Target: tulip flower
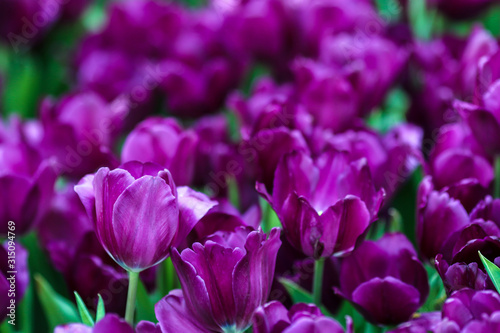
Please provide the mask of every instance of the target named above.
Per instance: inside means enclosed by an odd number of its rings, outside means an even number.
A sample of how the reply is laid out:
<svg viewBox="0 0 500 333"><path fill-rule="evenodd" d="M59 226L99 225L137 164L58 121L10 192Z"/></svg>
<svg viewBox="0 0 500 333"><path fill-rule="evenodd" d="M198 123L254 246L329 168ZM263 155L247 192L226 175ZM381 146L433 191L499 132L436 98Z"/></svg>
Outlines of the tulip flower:
<svg viewBox="0 0 500 333"><path fill-rule="evenodd" d="M151 163L133 162L126 163L119 168L111 170L105 167L98 170L96 174L85 176L75 188L89 216L94 222L97 235L104 248L117 263L129 271L131 279L129 286L129 298L126 315L127 321L132 322L136 286L139 272L163 261L169 254L170 247L179 244L203 215L215 204L208 198L185 187L177 189L169 171Z"/></svg>
<svg viewBox="0 0 500 333"><path fill-rule="evenodd" d="M258 308L255 312L253 319L253 333L292 332L336 333L343 333L344 330L340 324L335 320L325 316L321 312L319 308L311 304L298 303L292 306L288 311L284 305L277 301L273 301ZM352 321L348 316L346 332L352 332L353 328Z"/></svg>
<svg viewBox="0 0 500 333"><path fill-rule="evenodd" d="M40 112L43 134L39 143L40 149L45 156L54 157L61 172L72 177L79 178L86 174L95 170L100 166L115 166L119 164L110 149L122 128L124 119L128 112L127 106L123 103L118 102L109 104L98 95L89 92L66 96L56 103L48 98L43 101Z"/></svg>
<svg viewBox="0 0 500 333"><path fill-rule="evenodd" d="M8 221L14 221L16 224L15 234L18 235L25 234L38 224L40 220L50 206L50 201L53 195L55 181L57 176L52 159L43 159L37 151L29 145L23 142L4 142L0 141L0 187L3 194L1 198L0 211L0 235L6 235L8 231L7 226Z"/></svg>
<svg viewBox="0 0 500 333"><path fill-rule="evenodd" d="M178 291L173 291L156 305L156 314L163 332L172 333L189 328L193 331L206 332L242 332L248 327L254 311L257 307L265 303L270 292L275 266L277 252L281 244L279 228L271 230L268 239L262 231L252 231L248 228L241 228L232 233L217 233L207 239L204 244L194 243L191 249L185 249L180 253L174 248L171 255L174 266L178 274L182 288L182 294Z"/></svg>
<svg viewBox="0 0 500 333"><path fill-rule="evenodd" d="M313 161L307 154L300 152L293 152L284 156L279 163L276 169L272 198L267 192L262 184L257 187L272 205L281 221L286 235L293 246L302 251L305 255L313 257L316 261L313 291L315 302L319 305L321 295L324 260L319 258L325 258L334 255L343 255L353 250L357 242L364 234L370 225L376 218L384 196L384 190L376 191L365 158L350 163L348 153L329 150Z"/></svg>
<svg viewBox="0 0 500 333"><path fill-rule="evenodd" d="M134 160L142 162L151 162L156 163L166 168L171 172L175 182L178 185L188 185L192 181L195 164L195 152L197 141L197 135L191 130L184 131L174 119L167 119L154 117L146 120L141 123L127 136L122 151L121 159L123 163Z"/></svg>
<svg viewBox="0 0 500 333"><path fill-rule="evenodd" d="M276 168L272 197L263 190L263 186L259 186L263 194L271 203L282 223L285 233L292 244L306 255L316 258L329 257L334 254L340 255L352 251L357 240L376 218L384 195L384 190L376 191L374 187L366 161L362 159L350 163L348 153L329 150L313 161L306 153L296 152L285 155Z"/></svg>
<svg viewBox="0 0 500 333"><path fill-rule="evenodd" d="M337 292L353 303L356 308L363 313L366 319L374 323L388 325L398 324L407 320L425 301L429 292L429 287L426 270L418 258L415 250L407 238L401 234L387 234L377 241L365 241L349 256L345 258L341 266L340 281L340 288Z"/></svg>
<svg viewBox="0 0 500 333"><path fill-rule="evenodd" d="M463 289L452 294L445 302L442 309L442 322L436 327L436 331L451 331L452 328L460 332L496 332L500 327L500 297L496 291L476 291L469 289Z"/></svg>

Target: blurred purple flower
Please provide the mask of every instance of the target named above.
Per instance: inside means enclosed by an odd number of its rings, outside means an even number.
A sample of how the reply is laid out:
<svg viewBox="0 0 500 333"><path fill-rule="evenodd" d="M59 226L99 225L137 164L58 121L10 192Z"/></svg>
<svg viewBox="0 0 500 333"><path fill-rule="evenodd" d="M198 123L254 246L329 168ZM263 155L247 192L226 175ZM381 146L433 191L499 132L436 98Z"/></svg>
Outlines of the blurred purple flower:
<svg viewBox="0 0 500 333"><path fill-rule="evenodd" d="M0 234L7 234L7 221L14 221L16 225L16 235L25 234L38 224L40 220L49 207L54 189L54 184L57 176L53 159L43 159L37 150L26 142L25 133L17 126L23 126L12 119L11 125L0 129L0 187L3 193L8 194L1 197L0 212Z"/></svg>
<svg viewBox="0 0 500 333"><path fill-rule="evenodd" d="M383 137L376 132L367 129L351 130L336 135L332 135L325 143L326 147L330 147L342 151L348 151L351 162L361 158L366 158L376 188L384 188L389 199L394 193L406 180L423 160L421 151L423 136L422 130L418 127L408 124L400 124L392 129Z"/></svg>
<svg viewBox="0 0 500 333"><path fill-rule="evenodd" d="M425 302L429 292L429 287L426 270L418 259L417 254L412 245L404 235L395 233L385 235L377 241L365 241L349 256L344 259L341 268L339 293L355 305L368 320L374 323L386 325L398 324L409 319L412 314Z"/></svg>
<svg viewBox="0 0 500 333"><path fill-rule="evenodd" d="M56 103L47 98L42 104L40 114L43 133L39 143L41 151L47 156L55 156L57 163L56 168L72 177L79 178L89 172L93 172L101 166L117 166L117 161L111 151L114 143L123 126L123 122L128 111L125 105L119 102L108 104L101 98L93 93L82 93L66 96Z"/></svg>
<svg viewBox="0 0 500 333"><path fill-rule="evenodd" d="M146 120L139 124L127 137L122 148L121 159L122 163L136 160L143 163L152 162L160 165L168 169L172 174L174 180L177 185L187 185L191 183L193 176L195 165L195 152L198 139L196 133L192 130L183 130L174 118L164 118L154 117Z"/></svg>
<svg viewBox="0 0 500 333"><path fill-rule="evenodd" d="M318 55L322 41L325 37L334 33L340 33L344 32L353 33L359 33L363 37L381 34L385 28L385 23L377 13L376 9L371 1L367 0L345 1L339 0L323 0L303 1L302 0L291 2L292 8L296 11L300 32L299 36L300 40L300 49L305 55L314 57ZM366 31L360 31L359 27L366 27Z"/></svg>

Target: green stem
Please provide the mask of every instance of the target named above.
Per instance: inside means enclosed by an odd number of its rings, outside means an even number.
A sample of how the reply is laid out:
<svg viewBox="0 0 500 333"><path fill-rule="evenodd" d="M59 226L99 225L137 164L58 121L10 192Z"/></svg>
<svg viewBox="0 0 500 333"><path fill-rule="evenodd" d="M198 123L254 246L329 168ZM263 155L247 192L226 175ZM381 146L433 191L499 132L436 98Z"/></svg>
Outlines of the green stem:
<svg viewBox="0 0 500 333"><path fill-rule="evenodd" d="M495 171L494 190L494 196L495 198L499 198L500 196L500 155L497 155L495 158Z"/></svg>
<svg viewBox="0 0 500 333"><path fill-rule="evenodd" d="M320 258L315 261L314 273L313 290L313 300L316 305L319 306L321 305L322 287L323 277L325 258Z"/></svg>
<svg viewBox="0 0 500 333"><path fill-rule="evenodd" d="M139 277L139 273L130 271L129 274L129 284L127 300L126 311L125 318L128 323L133 326L134 321L134 317L136 297L138 283Z"/></svg>

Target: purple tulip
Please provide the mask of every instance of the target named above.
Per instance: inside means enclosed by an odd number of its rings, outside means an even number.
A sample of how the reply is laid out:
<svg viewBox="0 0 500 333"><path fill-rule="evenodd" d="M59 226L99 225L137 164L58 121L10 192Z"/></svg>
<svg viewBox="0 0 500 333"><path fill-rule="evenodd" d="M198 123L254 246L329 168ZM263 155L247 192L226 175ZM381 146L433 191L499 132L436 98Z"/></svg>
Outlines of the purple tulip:
<svg viewBox="0 0 500 333"><path fill-rule="evenodd" d="M387 325L396 324L406 321L425 301L429 292L429 286L427 278L427 273L422 263L418 260L416 251L406 237L401 234L387 234L377 241L365 241L349 256L345 258L342 264L340 276L340 288L338 292L351 302L362 312L366 319L374 323Z"/></svg>
<svg viewBox="0 0 500 333"><path fill-rule="evenodd" d="M187 185L192 181L195 164L195 151L198 138L193 130L188 130L184 131L174 119L167 119L154 117L146 120L139 124L127 137L122 150L121 159L123 163L135 160L145 163L150 162L156 163L166 168L171 172L175 182L178 185Z"/></svg>
<svg viewBox="0 0 500 333"><path fill-rule="evenodd" d="M367 163L364 158L350 163L348 153L329 150L313 161L307 154L300 152L295 152L285 155L281 160L276 169L272 197L267 193L262 185L258 185L262 193L272 205L281 221L288 239L294 246L306 255L317 259L321 257L329 257L334 254L341 255L353 250L357 242L364 234L370 225L376 218L384 196L384 190L376 191L372 181Z"/></svg>
<svg viewBox="0 0 500 333"><path fill-rule="evenodd" d="M345 331L340 324L333 319L324 316L316 306L311 304L300 303L293 305L289 311L284 305L275 301L273 301L258 308L255 312L253 319L253 332L258 333L279 333L284 332L297 333L301 332L306 333L342 333ZM347 316L347 328L346 332L353 332L352 320Z"/></svg>
<svg viewBox="0 0 500 333"><path fill-rule="evenodd" d="M82 324L69 324L57 326L54 331L54 333L108 333L112 332L129 333L135 333L134 329L127 323L116 315L114 314L107 314L106 316L96 323L94 327L90 327Z"/></svg>
<svg viewBox="0 0 500 333"><path fill-rule="evenodd" d="M118 163L111 152L111 148L118 134L122 127L123 121L128 111L122 103L107 104L102 98L93 93L83 93L64 97L59 102L55 103L48 99L43 102L41 109L41 121L43 128L43 136L39 144L42 151L46 156L54 156L57 161L57 167L63 172L73 177L79 178L103 165L114 166Z"/></svg>
<svg viewBox="0 0 500 333"><path fill-rule="evenodd" d="M437 325L436 330L438 332L444 331L453 333L453 329L457 332L496 332L500 326L500 297L497 292L491 291L476 291L468 289L464 289L454 293L444 302L442 310L442 319L441 323ZM488 326L496 329L488 330L483 330L480 328L488 328Z"/></svg>
<svg viewBox="0 0 500 333"><path fill-rule="evenodd" d="M0 295L2 295L0 302L0 322L2 322L8 315L12 313L8 320L12 319L16 320L16 306L22 298L29 284L28 260L28 252L17 242L13 245L8 244L11 242L7 241L0 245ZM17 273L8 273L13 271ZM14 267L9 266L14 264Z"/></svg>
<svg viewBox="0 0 500 333"><path fill-rule="evenodd" d="M298 129L303 133L307 133L311 131L311 124L312 118L304 108L293 100L293 86L288 84L279 86L274 81L269 78L262 78L253 87L250 98L246 99L239 91L230 96L228 103L229 107L235 111L241 123L241 134L243 139L247 140L261 130L283 127L291 129Z"/></svg>
<svg viewBox="0 0 500 333"><path fill-rule="evenodd" d="M155 265L166 258L171 246L180 243L198 221L214 204L207 197L188 188L184 187L177 189L169 171L155 164L135 162L127 162L122 167L111 171L107 168L102 168L94 175L86 175L75 189L86 209L89 216L94 222L99 240L110 256L125 269L138 272Z"/></svg>
<svg viewBox="0 0 500 333"><path fill-rule="evenodd" d="M296 43L294 43L294 35L297 35L297 25L293 18L293 10L288 6L286 1L280 0L271 0L269 1L238 1L230 8L224 8L223 1L212 1L214 9L225 16L224 29L232 46L236 46L243 56L250 55L258 61L262 61L274 65L273 67L286 67L287 60L291 59L296 52Z"/></svg>
<svg viewBox="0 0 500 333"><path fill-rule="evenodd" d="M474 94L474 84L476 80L478 66L480 58L494 52L498 48L497 43L493 36L481 27L475 27L467 39L462 39L452 36L445 36L440 39L429 42L416 42L414 55L412 64L419 70L421 79L409 83L410 94L412 98L412 103L409 113L409 120L423 125L427 134L447 123L454 122L460 118L453 106L454 98L461 98L467 100L471 100Z"/></svg>
<svg viewBox="0 0 500 333"><path fill-rule="evenodd" d="M417 237L419 241L419 245L420 253L428 259L433 259L438 253L442 253L444 246L454 238L457 233L469 224L470 220L466 210L460 202L445 191L435 191L430 177L426 177L420 185L417 196Z"/></svg>
<svg viewBox="0 0 500 333"><path fill-rule="evenodd" d="M203 244L197 243L193 244L193 249L186 249L180 253L174 248L171 253L173 262L181 283L183 297L179 291L174 291L156 305L156 314L163 332L177 332L181 329L204 332L220 332L231 327L240 331L245 330L250 323L254 310L259 306L265 303L269 294L274 273L277 252L281 244L279 229L272 229L266 241L266 235L260 231L253 231L241 228L234 233L219 233L210 238Z"/></svg>
<svg viewBox="0 0 500 333"><path fill-rule="evenodd" d="M319 59L324 65L335 67L348 79L357 95L361 100L358 106L358 114L362 116L367 114L381 103L389 90L405 66L408 58L408 52L387 39L376 35L342 34L327 37L323 41L320 52Z"/></svg>
<svg viewBox="0 0 500 333"><path fill-rule="evenodd" d="M437 255L435 260L436 268L442 279L445 287L448 294L450 294L454 291L460 290L466 288L477 290L489 289L493 287L489 281L487 274L480 269L478 263L474 262L469 264L463 263L455 263L450 266L446 261L442 260L442 254Z"/></svg>
<svg viewBox="0 0 500 333"><path fill-rule="evenodd" d="M313 116L314 124L337 131L344 130L352 126L358 115L360 104L359 98L352 84L347 77L333 66L314 61L310 59L301 58L296 60L293 67L294 71L296 89L298 94L299 100Z"/></svg>
<svg viewBox="0 0 500 333"><path fill-rule="evenodd" d="M258 132L248 140L243 141L238 148L238 152L248 164L253 164L256 173L255 177L259 182L263 183L268 190L272 190L275 171L280 161L284 155L293 151L309 152L308 146L301 132L282 127L274 129L266 129Z"/></svg>
<svg viewBox="0 0 500 333"><path fill-rule="evenodd" d="M328 139L325 145L341 151L349 151L349 156L352 161L362 158L366 158L371 173L373 177L376 188L384 188L388 197L391 197L394 192L399 188L412 173L423 159L421 151L423 136L422 130L415 126L408 124L402 124L393 128L382 138L377 132L368 130L351 130L335 135Z"/></svg>
<svg viewBox="0 0 500 333"><path fill-rule="evenodd" d="M94 228L92 222L87 215L83 206L78 196L75 192L72 185L69 185L61 190L56 192L50 208L41 220L38 229L38 234L41 245L48 253L51 260L55 268L62 272L66 272L74 259L78 246L87 233L93 232Z"/></svg>
<svg viewBox="0 0 500 333"><path fill-rule="evenodd" d="M54 184L57 176L55 171L53 160L43 159L37 151L23 140L19 141L9 136L8 141L4 141L0 133L0 187L5 195L0 198L1 203L0 208L0 234L6 235L8 230L7 225L8 221L14 221L16 225L15 235L21 235L26 233L36 226L49 207L53 192ZM16 130L12 130L16 135L23 136Z"/></svg>
<svg viewBox="0 0 500 333"><path fill-rule="evenodd" d="M358 31L359 27L370 27L370 34L379 32L383 32L384 26L383 20L378 15L371 1L363 0L348 2L340 0L315 0L311 1L301 1L295 2L295 8L299 21L301 48L302 52L308 56L317 56L322 42L323 38L333 32L338 33L346 32L353 33Z"/></svg>

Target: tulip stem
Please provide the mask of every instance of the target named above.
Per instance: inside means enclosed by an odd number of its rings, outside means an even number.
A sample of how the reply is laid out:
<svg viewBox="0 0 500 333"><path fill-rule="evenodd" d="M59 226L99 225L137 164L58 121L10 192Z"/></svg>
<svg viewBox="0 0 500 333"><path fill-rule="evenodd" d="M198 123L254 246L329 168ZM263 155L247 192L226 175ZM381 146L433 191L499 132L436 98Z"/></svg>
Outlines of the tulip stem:
<svg viewBox="0 0 500 333"><path fill-rule="evenodd" d="M316 260L315 261L314 273L313 290L313 300L316 305L319 306L321 305L322 287L325 258L320 258Z"/></svg>
<svg viewBox="0 0 500 333"><path fill-rule="evenodd" d="M127 300L125 319L132 327L134 322L134 317L136 297L138 282L139 278L139 274L140 273L136 272L129 271L129 284Z"/></svg>
<svg viewBox="0 0 500 333"><path fill-rule="evenodd" d="M494 196L495 198L499 198L500 196L500 155L497 155L495 158L495 170L494 189Z"/></svg>

